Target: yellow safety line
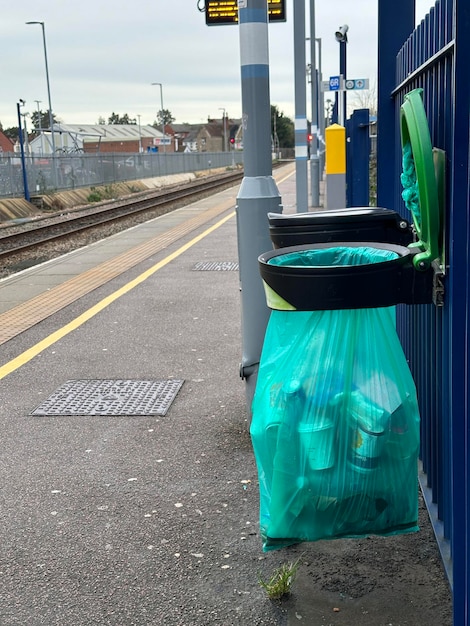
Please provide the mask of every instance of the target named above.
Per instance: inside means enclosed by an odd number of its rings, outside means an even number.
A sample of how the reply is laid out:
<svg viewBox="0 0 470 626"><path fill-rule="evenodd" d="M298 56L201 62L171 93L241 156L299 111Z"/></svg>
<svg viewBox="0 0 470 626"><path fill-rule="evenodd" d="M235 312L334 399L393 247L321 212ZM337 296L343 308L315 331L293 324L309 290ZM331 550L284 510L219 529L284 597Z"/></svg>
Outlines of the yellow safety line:
<svg viewBox="0 0 470 626"><path fill-rule="evenodd" d="M196 228L205 224L211 219L217 217L226 210L233 207L233 200L222 203L150 239L70 279L16 306L0 315L0 344L5 342L63 308L133 267L157 252L161 251L184 236L193 232Z"/></svg>
<svg viewBox="0 0 470 626"><path fill-rule="evenodd" d="M124 295L143 282L151 276L218 228L234 216L236 212L232 212L220 220L216 223L153 266L125 285L96 304L67 324L54 332L21 354L4 365L0 367L0 380L18 369L30 361L36 356L49 347L76 329L99 313L119 298Z"/></svg>
<svg viewBox="0 0 470 626"><path fill-rule="evenodd" d="M0 314L0 345L4 343L67 306L90 292L108 282L113 278L125 272L153 254L159 252L185 235L189 235L196 227L201 226L233 206L233 198L207 210L135 247L59 284L12 308ZM295 171L293 167L291 172L281 178L278 182L282 183L294 174Z"/></svg>

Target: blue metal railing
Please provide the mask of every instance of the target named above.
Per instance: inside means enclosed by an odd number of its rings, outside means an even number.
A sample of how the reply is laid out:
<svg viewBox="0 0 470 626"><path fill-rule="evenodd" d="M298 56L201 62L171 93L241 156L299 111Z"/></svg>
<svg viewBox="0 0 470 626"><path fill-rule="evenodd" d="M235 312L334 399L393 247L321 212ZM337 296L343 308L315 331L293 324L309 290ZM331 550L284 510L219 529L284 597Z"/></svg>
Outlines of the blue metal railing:
<svg viewBox="0 0 470 626"><path fill-rule="evenodd" d="M427 16L405 41L396 58L396 79L393 93L394 111L395 156L393 164L393 200L394 207L408 217L401 198L400 176L401 170L401 146L399 130L399 114L404 95L415 88L421 87L433 146L446 150L446 183L443 243L445 272L445 303L443 309L431 305L410 307L400 306L398 313L398 329L417 387L422 421L421 444L421 484L453 592L455 626L470 625L470 556L468 546L470 539L470 518L468 510L470 498L469 453L470 436L468 404L470 386L469 303L470 285L470 160L469 155L470 125L470 91L468 73L470 58L470 3L466 0L438 0ZM378 168L385 167L379 156Z"/></svg>
<svg viewBox="0 0 470 626"><path fill-rule="evenodd" d="M423 489L434 524L441 520L443 525L436 534L447 566L449 565L448 551L452 546L445 543L451 540L452 535L449 531L452 514L450 503L443 494L451 491L451 474L449 448L444 446L444 413L443 396L446 392L447 363L442 361L442 347L446 332L444 315L432 305L424 307L400 307L399 329L416 383L422 416L421 458L423 474L421 480ZM445 89L454 71L454 45L452 23L453 0L440 0L407 40L397 56L397 87L394 92L397 121L404 94L417 87L423 87L423 98L433 145L449 152L452 140L452 89ZM399 177L397 177L396 195L400 197ZM449 581L453 582L452 568L448 567ZM439 111L446 111L448 115L442 115Z"/></svg>

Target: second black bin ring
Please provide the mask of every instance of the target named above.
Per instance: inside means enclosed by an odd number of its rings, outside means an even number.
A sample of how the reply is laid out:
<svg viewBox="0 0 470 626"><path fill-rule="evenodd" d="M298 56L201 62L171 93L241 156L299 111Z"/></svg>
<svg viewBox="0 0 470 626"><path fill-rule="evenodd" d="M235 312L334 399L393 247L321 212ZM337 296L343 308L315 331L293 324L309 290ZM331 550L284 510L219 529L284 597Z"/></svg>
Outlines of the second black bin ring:
<svg viewBox="0 0 470 626"><path fill-rule="evenodd" d="M366 241L379 242L408 246L413 240L414 236L410 223L393 210L379 207L357 207L331 210L319 210L310 212L287 214L268 213L270 238L275 248L280 248L298 245L344 241L362 242Z"/></svg>

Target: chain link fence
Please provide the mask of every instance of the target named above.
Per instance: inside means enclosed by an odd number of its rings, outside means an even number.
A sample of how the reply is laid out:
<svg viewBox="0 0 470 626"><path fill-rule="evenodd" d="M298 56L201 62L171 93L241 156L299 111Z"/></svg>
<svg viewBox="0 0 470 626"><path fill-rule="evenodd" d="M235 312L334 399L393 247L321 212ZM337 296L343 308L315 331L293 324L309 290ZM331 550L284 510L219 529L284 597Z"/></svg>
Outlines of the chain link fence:
<svg viewBox="0 0 470 626"><path fill-rule="evenodd" d="M235 167L243 163L243 151L208 153L171 153L165 154L151 153L139 154L133 153L71 154L45 157L25 156L24 165L20 156L16 154L3 154L0 158L0 197L23 197L25 193L23 180L25 171L30 195L51 193L55 191L110 184L119 182L228 167Z"/></svg>

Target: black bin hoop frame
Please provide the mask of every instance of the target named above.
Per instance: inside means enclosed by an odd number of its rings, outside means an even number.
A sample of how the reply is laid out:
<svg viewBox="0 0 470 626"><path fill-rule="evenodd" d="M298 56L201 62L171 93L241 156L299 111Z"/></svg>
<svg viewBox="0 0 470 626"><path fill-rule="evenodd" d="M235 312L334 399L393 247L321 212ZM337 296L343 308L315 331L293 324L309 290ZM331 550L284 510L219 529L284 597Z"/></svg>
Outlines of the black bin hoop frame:
<svg viewBox="0 0 470 626"><path fill-rule="evenodd" d="M265 285L268 306L272 309L305 311L374 308L393 306L400 303L413 304L420 304L432 302L433 283L433 270L417 272L413 264L414 255L420 251L393 244L362 242L335 242L311 245L291 246L267 252L259 256L258 260L261 277ZM396 252L396 259L367 264L336 266L303 266L273 265L268 262L275 257L294 253L335 248L365 248ZM279 297L273 299L268 296L271 290Z"/></svg>

